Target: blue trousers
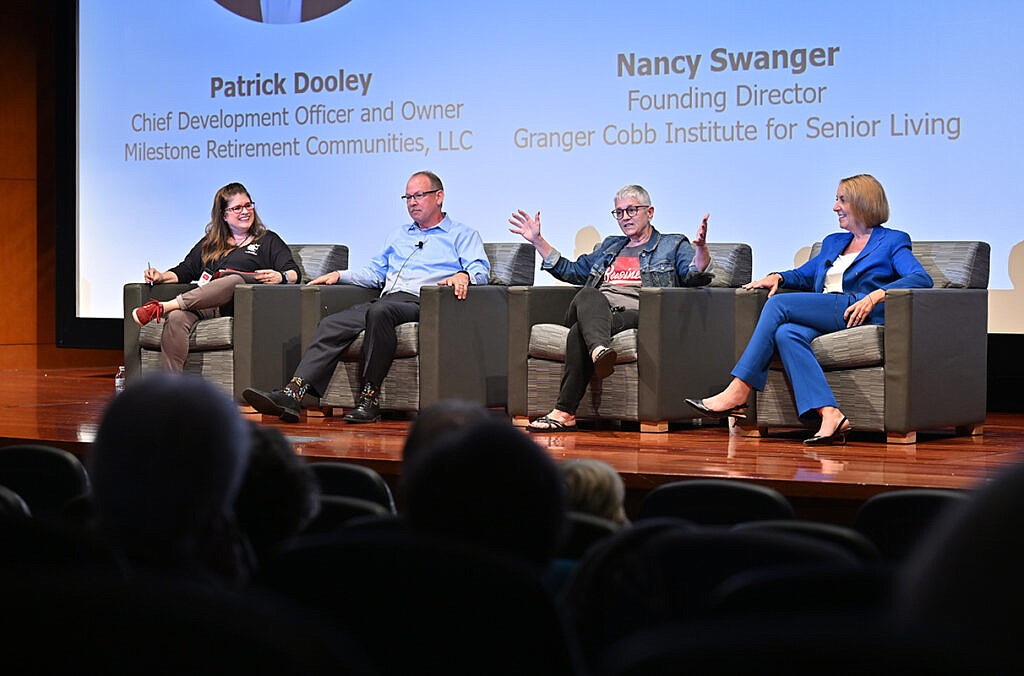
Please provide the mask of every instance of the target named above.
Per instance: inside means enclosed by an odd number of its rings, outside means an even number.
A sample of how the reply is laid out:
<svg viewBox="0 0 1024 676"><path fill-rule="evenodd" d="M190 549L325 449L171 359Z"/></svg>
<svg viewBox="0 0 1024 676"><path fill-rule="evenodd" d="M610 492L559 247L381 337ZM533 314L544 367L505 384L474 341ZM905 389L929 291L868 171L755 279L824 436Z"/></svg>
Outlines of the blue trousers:
<svg viewBox="0 0 1024 676"><path fill-rule="evenodd" d="M777 294L769 298L763 309L751 338L743 354L731 374L760 392L764 389L772 356L777 350L793 389L798 413L802 415L824 406L836 406L836 400L826 381L823 370L814 356L810 346L811 341L818 336L847 328L843 313L854 301L853 295L801 292Z"/></svg>

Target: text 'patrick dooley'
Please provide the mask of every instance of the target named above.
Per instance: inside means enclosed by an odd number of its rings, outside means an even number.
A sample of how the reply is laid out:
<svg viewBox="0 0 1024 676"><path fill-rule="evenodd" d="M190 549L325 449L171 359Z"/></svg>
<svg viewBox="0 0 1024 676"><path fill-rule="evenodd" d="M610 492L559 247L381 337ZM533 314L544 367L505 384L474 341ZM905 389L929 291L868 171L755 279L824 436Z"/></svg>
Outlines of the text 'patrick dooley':
<svg viewBox="0 0 1024 676"><path fill-rule="evenodd" d="M210 78L210 98L224 97L222 98L270 96L311 93L334 92L342 93L351 92L359 92L362 96L366 96L373 76L372 72L363 73L347 72L343 69L338 69L337 73L329 73L325 75L309 74L302 71L295 71L290 79L276 71L273 75L264 77L260 72L249 78L239 74L235 79L227 79L217 76ZM288 92L289 79L292 85L292 91Z"/></svg>

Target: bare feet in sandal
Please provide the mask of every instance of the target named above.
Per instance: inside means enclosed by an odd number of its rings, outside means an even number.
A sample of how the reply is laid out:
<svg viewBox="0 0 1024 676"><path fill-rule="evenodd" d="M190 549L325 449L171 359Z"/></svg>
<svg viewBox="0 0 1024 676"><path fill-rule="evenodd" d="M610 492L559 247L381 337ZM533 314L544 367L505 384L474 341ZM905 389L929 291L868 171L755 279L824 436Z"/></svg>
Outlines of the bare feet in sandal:
<svg viewBox="0 0 1024 676"><path fill-rule="evenodd" d="M530 432L571 432L577 430L575 416L571 414L555 409L548 414L536 419L527 426L526 430Z"/></svg>

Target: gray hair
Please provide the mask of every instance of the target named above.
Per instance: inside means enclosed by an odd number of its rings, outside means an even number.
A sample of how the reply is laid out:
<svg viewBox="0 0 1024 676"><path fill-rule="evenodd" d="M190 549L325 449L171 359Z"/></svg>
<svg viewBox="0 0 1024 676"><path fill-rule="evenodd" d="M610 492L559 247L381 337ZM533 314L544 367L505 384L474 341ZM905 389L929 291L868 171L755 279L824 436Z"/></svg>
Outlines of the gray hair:
<svg viewBox="0 0 1024 676"><path fill-rule="evenodd" d="M638 185L626 185L617 191L615 195L616 200L629 198L633 198L637 200L642 204L648 205L652 204L650 195L646 189Z"/></svg>

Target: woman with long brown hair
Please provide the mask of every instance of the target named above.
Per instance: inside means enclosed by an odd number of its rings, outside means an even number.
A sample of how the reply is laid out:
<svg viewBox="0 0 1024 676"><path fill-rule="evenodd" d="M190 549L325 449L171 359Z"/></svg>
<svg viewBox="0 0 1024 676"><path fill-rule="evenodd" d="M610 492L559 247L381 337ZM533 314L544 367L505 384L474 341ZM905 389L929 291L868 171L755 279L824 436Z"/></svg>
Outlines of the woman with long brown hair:
<svg viewBox="0 0 1024 676"><path fill-rule="evenodd" d="M154 320L166 322L161 337L161 364L166 371L182 371L188 352L188 337L198 320L231 314L234 287L242 283L286 284L300 281L299 269L289 248L281 238L263 224L244 184L233 182L219 189L216 194L204 237L196 243L180 264L164 272L151 267L144 271L144 280L152 284L196 282L199 287L183 293L168 301L151 300L133 311L134 321L141 326Z"/></svg>

